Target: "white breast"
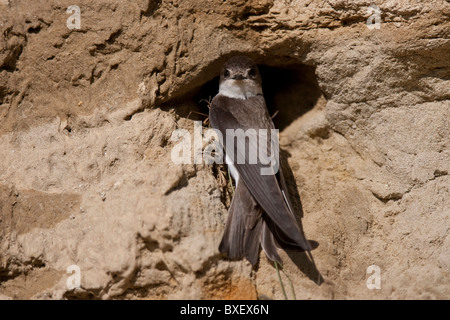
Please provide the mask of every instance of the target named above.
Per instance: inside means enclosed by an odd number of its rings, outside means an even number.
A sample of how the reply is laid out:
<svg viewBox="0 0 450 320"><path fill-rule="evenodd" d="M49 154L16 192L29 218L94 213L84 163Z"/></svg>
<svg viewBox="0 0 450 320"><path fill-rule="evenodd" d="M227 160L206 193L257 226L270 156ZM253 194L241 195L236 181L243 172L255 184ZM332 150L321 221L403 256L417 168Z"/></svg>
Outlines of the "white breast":
<svg viewBox="0 0 450 320"><path fill-rule="evenodd" d="M230 98L241 99L246 99L250 97L262 94L262 89L259 83L255 81L246 79L244 80L239 80L227 79L229 80L222 81L219 86L219 94L223 95Z"/></svg>

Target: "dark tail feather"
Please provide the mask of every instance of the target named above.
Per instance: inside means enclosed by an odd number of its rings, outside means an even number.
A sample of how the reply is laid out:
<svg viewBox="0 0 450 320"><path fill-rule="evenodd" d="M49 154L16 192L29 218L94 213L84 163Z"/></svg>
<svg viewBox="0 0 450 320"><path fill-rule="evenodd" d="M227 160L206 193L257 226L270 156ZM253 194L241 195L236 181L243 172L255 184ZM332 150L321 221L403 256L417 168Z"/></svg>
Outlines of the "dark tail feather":
<svg viewBox="0 0 450 320"><path fill-rule="evenodd" d="M271 221L268 223L270 231L271 231L274 237L279 248L294 250L301 251L311 251L311 247L310 243L306 239L303 233L299 230L301 242L295 242L289 237L284 234L276 225L276 224Z"/></svg>
<svg viewBox="0 0 450 320"><path fill-rule="evenodd" d="M245 243L245 256L250 263L255 266L258 261L260 248L260 243L261 233L263 225L263 221L262 218L259 218L255 226L251 229L246 230Z"/></svg>
<svg viewBox="0 0 450 320"><path fill-rule="evenodd" d="M277 246L273 235L266 221L263 221L263 228L260 241L261 241L261 245L268 258L273 261L275 261L281 264L283 262L282 261L277 251Z"/></svg>
<svg viewBox="0 0 450 320"><path fill-rule="evenodd" d="M235 210L236 206L235 203L236 197L234 197L231 204L228 214L228 216L224 232L219 248L220 252L227 255L231 259L239 259L243 258L244 254L243 245L243 238L245 227L244 216Z"/></svg>
<svg viewBox="0 0 450 320"><path fill-rule="evenodd" d="M231 203L225 228L222 240L219 246L219 251L235 261L245 257L252 265L257 265L260 248L260 244L270 260L282 263L281 259L277 251L277 247L282 247L283 249L304 250L310 250L309 244L297 226L295 234L286 235L268 215L264 214L262 209L254 199L243 181L241 181L238 185ZM287 217L292 218L291 224L296 223L291 210Z"/></svg>
<svg viewBox="0 0 450 320"><path fill-rule="evenodd" d="M245 257L254 266L258 261L260 245L260 238L262 226L262 210L253 199L244 183L240 182L237 187L230 207L223 237L219 247L219 251L227 255L231 259L241 259Z"/></svg>

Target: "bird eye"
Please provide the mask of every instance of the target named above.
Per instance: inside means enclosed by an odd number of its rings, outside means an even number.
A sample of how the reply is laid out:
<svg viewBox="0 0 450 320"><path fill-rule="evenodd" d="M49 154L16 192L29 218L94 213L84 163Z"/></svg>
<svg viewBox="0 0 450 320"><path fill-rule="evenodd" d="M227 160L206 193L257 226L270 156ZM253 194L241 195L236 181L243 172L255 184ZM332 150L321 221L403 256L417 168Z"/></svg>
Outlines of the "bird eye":
<svg viewBox="0 0 450 320"><path fill-rule="evenodd" d="M253 79L256 78L257 74L256 70L253 68L248 71L248 75Z"/></svg>
<svg viewBox="0 0 450 320"><path fill-rule="evenodd" d="M225 70L223 75L224 75L225 78L227 78L231 75L230 74L229 70Z"/></svg>

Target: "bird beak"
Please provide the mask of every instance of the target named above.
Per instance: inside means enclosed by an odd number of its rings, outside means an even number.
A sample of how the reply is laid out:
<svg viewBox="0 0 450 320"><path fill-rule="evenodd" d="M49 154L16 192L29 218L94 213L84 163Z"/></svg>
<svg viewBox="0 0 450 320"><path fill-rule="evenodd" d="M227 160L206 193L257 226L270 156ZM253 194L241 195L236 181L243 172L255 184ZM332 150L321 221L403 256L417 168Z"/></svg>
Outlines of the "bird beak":
<svg viewBox="0 0 450 320"><path fill-rule="evenodd" d="M232 79L235 80L243 80L247 78L241 74L236 74L238 75L234 75Z"/></svg>

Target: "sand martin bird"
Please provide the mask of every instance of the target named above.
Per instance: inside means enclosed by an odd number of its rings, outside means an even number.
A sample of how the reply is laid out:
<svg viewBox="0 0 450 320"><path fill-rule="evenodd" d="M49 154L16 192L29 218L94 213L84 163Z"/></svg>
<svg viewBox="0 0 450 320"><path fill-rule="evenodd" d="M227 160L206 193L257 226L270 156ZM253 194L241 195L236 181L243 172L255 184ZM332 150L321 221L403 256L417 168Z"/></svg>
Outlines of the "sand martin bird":
<svg viewBox="0 0 450 320"><path fill-rule="evenodd" d="M213 128L219 131L223 137L223 145L229 170L236 183L236 189L230 207L223 237L219 247L220 252L225 254L231 259L241 259L245 257L253 266L257 263L261 246L270 260L281 263L281 259L277 251L277 247L305 250L310 251L309 244L296 222L292 209L292 205L281 166L276 165L272 174L261 174L261 169L267 166L267 162L263 162L258 148L270 148L270 144L258 139L252 139L251 134L244 139L236 139L228 134L226 129L233 131L240 129L246 132L254 132L258 133L265 130L269 136L268 141L275 138L270 130L275 128L267 109L261 86L262 80L256 64L252 59L242 56L234 56L223 65L220 76L219 92L212 101L209 113L210 122ZM244 164L238 159L239 155L245 158ZM256 157L256 163L250 161L252 156ZM238 140L237 142L229 143L231 139ZM273 154L265 149L267 155Z"/></svg>

